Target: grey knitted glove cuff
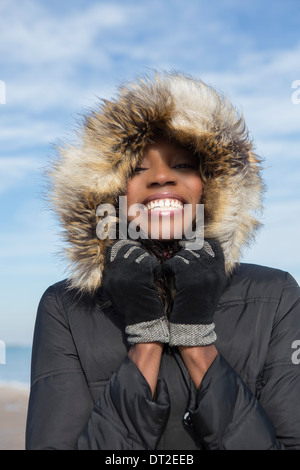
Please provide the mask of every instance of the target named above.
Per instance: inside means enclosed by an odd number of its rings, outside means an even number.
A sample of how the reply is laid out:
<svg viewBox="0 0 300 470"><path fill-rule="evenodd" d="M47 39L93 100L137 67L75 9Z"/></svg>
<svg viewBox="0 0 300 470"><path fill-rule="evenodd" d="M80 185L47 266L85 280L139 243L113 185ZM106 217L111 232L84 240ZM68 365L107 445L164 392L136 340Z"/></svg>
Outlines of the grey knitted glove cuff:
<svg viewBox="0 0 300 470"><path fill-rule="evenodd" d="M129 344L144 343L154 342L169 343L169 323L166 316L161 318L149 321L126 326L125 332L128 336L127 340Z"/></svg>
<svg viewBox="0 0 300 470"><path fill-rule="evenodd" d="M170 346L203 346L211 344L215 342L217 337L214 330L215 324L213 323L205 325L197 324L184 324L170 323L170 338L169 342Z"/></svg>

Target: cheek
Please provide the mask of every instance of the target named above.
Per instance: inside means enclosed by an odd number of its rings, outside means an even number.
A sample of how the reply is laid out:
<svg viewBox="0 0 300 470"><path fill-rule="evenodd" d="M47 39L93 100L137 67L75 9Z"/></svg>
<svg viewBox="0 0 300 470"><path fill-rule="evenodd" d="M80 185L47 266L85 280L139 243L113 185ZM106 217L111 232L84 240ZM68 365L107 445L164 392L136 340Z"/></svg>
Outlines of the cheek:
<svg viewBox="0 0 300 470"><path fill-rule="evenodd" d="M125 195L127 199L126 198L127 206L127 211L126 216L129 220L133 220L136 216L128 215L128 211L129 213L131 207L134 214L137 210L135 205L138 204L142 197L142 192L140 178L139 178L138 182L137 179L133 177L128 183L127 186L127 191Z"/></svg>
<svg viewBox="0 0 300 470"><path fill-rule="evenodd" d="M203 185L201 179L197 176L196 176L192 179L190 179L189 184L189 191L193 201L194 204L200 203L202 194L203 192Z"/></svg>
<svg viewBox="0 0 300 470"><path fill-rule="evenodd" d="M127 198L127 203L128 207L133 204L137 202L138 192L138 186L136 183L134 178L128 181L127 190L126 194L125 194Z"/></svg>

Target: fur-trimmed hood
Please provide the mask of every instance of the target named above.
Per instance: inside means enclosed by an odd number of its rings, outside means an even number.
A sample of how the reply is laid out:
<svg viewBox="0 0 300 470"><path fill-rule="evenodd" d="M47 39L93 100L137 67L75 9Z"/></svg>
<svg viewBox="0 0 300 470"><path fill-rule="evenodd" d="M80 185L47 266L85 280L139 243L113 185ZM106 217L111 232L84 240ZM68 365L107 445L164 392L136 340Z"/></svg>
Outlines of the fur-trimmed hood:
<svg viewBox="0 0 300 470"><path fill-rule="evenodd" d="M217 239L223 248L227 273L231 272L240 258L242 248L251 241L259 225L255 213L262 208L263 185L260 172L260 158L255 154L244 120L228 99L201 81L176 73L155 73L150 77L138 77L135 82L121 86L115 99L102 101L93 111L88 112L78 132L77 143L61 145L58 149L57 159L53 161L48 172L49 189L48 196L52 206L59 218L67 246L65 252L69 262L71 285L83 291L94 292L101 284L105 260L104 251L110 240L99 240L96 230L99 219L96 213L98 205L105 203L115 204L117 197L126 193L127 182L134 168L141 158L145 147L157 131L163 132L179 143L192 149L198 155L204 180L205 237Z"/></svg>

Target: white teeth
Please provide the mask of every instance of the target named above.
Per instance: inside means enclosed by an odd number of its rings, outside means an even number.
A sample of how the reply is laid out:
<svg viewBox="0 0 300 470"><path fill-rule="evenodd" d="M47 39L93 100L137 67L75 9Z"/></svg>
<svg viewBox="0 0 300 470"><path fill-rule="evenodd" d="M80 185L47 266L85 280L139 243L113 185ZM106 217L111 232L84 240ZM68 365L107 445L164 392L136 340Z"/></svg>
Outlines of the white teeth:
<svg viewBox="0 0 300 470"><path fill-rule="evenodd" d="M147 206L148 211L157 210L162 208L166 208L183 209L183 203L180 201L176 199L156 199L158 200L153 200L148 203L147 202L146 208Z"/></svg>

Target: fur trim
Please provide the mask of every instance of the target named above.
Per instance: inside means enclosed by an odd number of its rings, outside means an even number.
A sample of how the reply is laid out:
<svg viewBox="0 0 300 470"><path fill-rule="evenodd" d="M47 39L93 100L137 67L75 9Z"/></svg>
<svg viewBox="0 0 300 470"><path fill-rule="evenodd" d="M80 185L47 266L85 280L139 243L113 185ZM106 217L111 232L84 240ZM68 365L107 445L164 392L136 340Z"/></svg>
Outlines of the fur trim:
<svg viewBox="0 0 300 470"><path fill-rule="evenodd" d="M78 143L59 147L57 160L53 162L48 172L50 184L49 198L63 228L63 236L67 244L66 254L69 261L71 286L84 291L94 292L101 284L104 264L104 252L110 240L100 240L95 233L99 218L95 213L99 204L114 203L119 195L126 193L127 181L154 133L159 130L192 149L199 155L201 171L204 176L205 237L217 239L223 248L227 273L231 272L240 258L242 248L252 240L260 224L253 213L262 209L262 194L264 188L260 173L261 159L255 155L246 127L243 116L238 113L229 100L201 81L176 73L155 74L151 77L139 77L136 82L121 87L115 100L101 102L97 108L87 114L78 135Z"/></svg>

